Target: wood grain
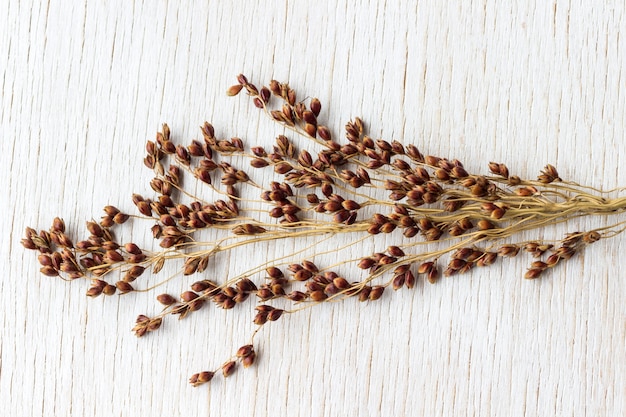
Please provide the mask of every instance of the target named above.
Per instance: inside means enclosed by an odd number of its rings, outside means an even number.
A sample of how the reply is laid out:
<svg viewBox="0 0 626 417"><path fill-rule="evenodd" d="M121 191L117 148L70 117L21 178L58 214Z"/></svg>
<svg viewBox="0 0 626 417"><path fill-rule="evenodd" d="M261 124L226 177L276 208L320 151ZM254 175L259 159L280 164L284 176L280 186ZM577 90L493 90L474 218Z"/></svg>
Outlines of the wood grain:
<svg viewBox="0 0 626 417"><path fill-rule="evenodd" d="M348 302L311 309L274 324L259 335L259 365L209 389L189 387L188 375L215 365L246 341L253 327L248 311L210 311L179 323L168 322L156 337L137 339L129 330L137 314L155 312L154 292L88 301L84 282L65 283L39 275L35 258L18 244L26 226L45 228L58 214L77 232L88 219L98 219L105 204L132 211L131 193L149 194L149 172L142 167L143 146L166 121L180 142L198 136L198 125L209 119L223 136L241 136L248 144L270 144L279 131L242 98L230 99L223 93L241 71L260 84L272 78L288 81L298 92L321 98L327 122L337 133L350 117L361 116L373 136L413 143L428 153L461 159L470 171L485 170L489 161L505 162L517 174L533 177L547 162L556 165L564 178L606 189L626 184L624 133L626 129L626 15L623 2L555 1L382 2L368 1L112 1L94 2L3 0L0 16L1 127L0 148L1 207L8 220L0 241L4 275L0 282L0 401L7 416L253 415L354 416L387 415L502 415L617 416L626 414L626 286L620 259L626 248L624 235L596 245L542 281L523 282L524 259L410 291L393 293L371 306ZM212 273L220 279L243 267L240 259L262 262L294 247L261 247L218 260ZM605 219L582 219L568 228L584 230L605 224ZM150 241L139 220L125 238L146 242ZM354 257L376 249L371 242L354 250ZM164 290L181 291L181 282L165 283Z"/></svg>

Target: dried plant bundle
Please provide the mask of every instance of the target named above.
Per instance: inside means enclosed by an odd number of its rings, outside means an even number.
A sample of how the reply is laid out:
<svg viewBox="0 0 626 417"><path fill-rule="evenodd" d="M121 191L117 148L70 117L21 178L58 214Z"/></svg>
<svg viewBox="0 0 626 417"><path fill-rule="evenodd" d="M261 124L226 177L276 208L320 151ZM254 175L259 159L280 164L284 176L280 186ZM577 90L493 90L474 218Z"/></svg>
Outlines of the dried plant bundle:
<svg viewBox="0 0 626 417"><path fill-rule="evenodd" d="M414 145L369 137L362 119L355 118L345 125L345 138L340 140L320 121L321 103L315 98L300 101L290 85L273 80L259 89L241 74L237 83L226 91L231 97L245 91L255 106L286 130L310 140L311 147L299 149L295 141L280 133L271 149L258 146L247 149L240 138L221 139L208 121L201 126L202 139L184 145L174 142L167 124L146 145L144 163L155 175L149 184L155 195L149 198L138 194L131 196L139 214L124 213L113 206L106 206L101 220L86 222L87 235L80 240L71 238L64 221L57 216L48 230L27 228L22 245L37 252L42 274L70 281L88 279L87 296L126 294L139 290L146 275L158 273L167 262L181 262L180 276L199 275L199 279L176 296L162 292L155 297L162 310L155 314L138 316L133 330L138 337L156 331L168 315L181 319L211 304L227 310L246 304L254 307L257 329L249 341L218 367L192 375L189 382L195 386L210 382L216 375L231 376L240 363L245 369L255 363L254 335L267 323L321 303L354 298L364 303L379 300L387 289L414 288L419 279L435 283L440 277L459 274L525 253L533 258L523 277L534 280L601 239L613 237L625 230L624 221L593 230L570 232L557 241L521 240L525 233L540 233L547 227L585 216L613 216L626 210L626 197L610 198L610 193L561 179L555 167L547 164L535 180L512 175L504 163L488 162L488 174L470 174L459 160L425 154ZM204 278L211 269L211 260L220 253L251 245L286 240L301 241L309 237L333 239L352 233L348 247L380 233L399 238L398 244L332 265L317 265L315 256L286 262L285 258L249 268L246 272L222 281ZM150 250L116 239L115 229L132 219L132 227L149 226L159 248ZM244 159L255 169L269 171L274 181L258 185L245 170L236 167L233 161ZM213 230L222 237L207 242L196 238L202 230ZM193 192L199 183L217 199L209 201ZM346 264L355 266L349 276L341 276L336 267ZM241 198L240 187L249 187L245 195L258 194L258 201ZM153 289L154 285L147 283L143 288Z"/></svg>

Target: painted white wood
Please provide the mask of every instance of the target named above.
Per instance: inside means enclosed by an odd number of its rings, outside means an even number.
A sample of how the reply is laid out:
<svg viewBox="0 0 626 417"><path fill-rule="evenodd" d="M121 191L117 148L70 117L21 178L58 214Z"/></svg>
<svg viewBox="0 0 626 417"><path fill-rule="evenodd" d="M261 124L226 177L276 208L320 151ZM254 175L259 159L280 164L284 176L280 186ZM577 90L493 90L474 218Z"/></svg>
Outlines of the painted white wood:
<svg viewBox="0 0 626 417"><path fill-rule="evenodd" d="M80 230L86 220L99 218L106 203L132 211L131 193L150 194L148 171L142 165L144 143L167 121L177 141L199 136L198 125L210 119L221 136L241 136L248 144L270 144L279 131L242 97L229 98L223 93L241 71L260 84L272 78L287 81L301 93L321 98L328 123L337 133L350 117L362 116L374 136L414 143L428 153L461 159L470 171L485 170L489 161L504 162L519 175L533 176L547 163L555 164L564 178L604 188L626 185L624 135L626 128L626 16L623 2L555 1L463 2L279 1L114 1L98 2L2 0L0 18L0 159L1 206L6 225L0 239L3 277L0 281L0 403L7 416L255 415L335 416L404 415L626 415L626 288L622 264L626 236L596 244L542 281L523 281L527 258L476 271L469 275L390 294L370 305L347 302L316 307L272 324L258 335L259 365L205 388L191 388L186 379L193 373L216 365L249 339L252 313L244 308L226 312L210 308L178 323L169 320L158 333L139 340L129 331L137 314L157 312L154 292L91 300L84 296L86 282L66 283L39 275L35 257L18 244L26 226L45 228L59 214L73 230ZM261 246L216 260L213 272L219 279L294 247ZM125 238L149 243L147 228L138 221ZM572 223L568 231L603 225L603 218ZM174 293L186 287L180 278L162 287ZM370 241L352 252L355 257L377 249ZM546 231L548 239L567 230Z"/></svg>

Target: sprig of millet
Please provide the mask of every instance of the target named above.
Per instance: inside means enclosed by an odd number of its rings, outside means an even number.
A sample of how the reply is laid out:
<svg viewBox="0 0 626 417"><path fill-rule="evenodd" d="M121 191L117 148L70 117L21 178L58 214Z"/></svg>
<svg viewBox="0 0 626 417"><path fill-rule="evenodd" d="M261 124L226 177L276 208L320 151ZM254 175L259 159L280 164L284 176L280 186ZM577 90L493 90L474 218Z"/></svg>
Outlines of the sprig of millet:
<svg viewBox="0 0 626 417"><path fill-rule="evenodd" d="M534 181L511 175L505 164L489 162L489 175L469 174L460 161L424 154L414 145L369 137L362 120L356 118L345 125L345 141L336 141L329 128L318 120L322 108L319 100L298 101L296 92L287 84L273 81L259 89L240 74L237 83L226 91L231 97L245 90L255 106L284 128L311 140L321 151L298 150L296 144L282 133L270 150L257 146L246 150L241 138L219 139L208 121L201 126L202 140L193 140L187 145L173 143L168 125L146 144L145 165L155 173L150 185L156 195L149 199L135 193L132 199L140 214L132 216L108 205L100 222L87 221L88 236L76 243L67 235L64 220L55 217L50 230L27 229L21 244L37 252L42 274L67 280L86 278L91 282L86 294L91 297L136 291L136 280L149 271L156 275L168 261L183 260L180 275L205 274L213 256L248 245L287 239L296 240L314 236L330 240L343 233L355 234L348 247L377 234L403 233L402 243L356 259L341 260L363 271L345 278L333 270L337 265L321 266L306 258L294 263L282 258L271 264L260 265L222 283L200 278L177 297L163 293L155 297L164 309L153 316L139 315L133 330L138 337L158 329L167 315L183 318L211 303L223 309L232 309L251 298L256 300L254 323L258 326L249 343L243 346L216 370L196 373L189 380L195 386L211 381L216 373L228 378L240 363L247 368L256 361L253 337L264 324L320 303L355 298L362 302L379 300L387 288L413 288L419 278L434 284L440 277L456 275L526 252L534 258L524 276L533 280L600 239L614 236L624 231L624 222L590 231L569 233L556 244L542 241L514 241L522 232L534 231L578 217L616 214L626 210L626 197L610 199L605 192L562 180L554 167L548 164ZM159 243L158 250L148 251L131 242L117 242L113 229L133 218L150 220L152 235ZM273 170L275 181L257 185L244 170L232 164L244 157L253 169ZM218 199L207 202L189 191L194 188L182 182L185 175L206 186ZM208 228L223 234L221 239L205 242L195 239L196 233ZM261 194L258 202L240 198L239 187L246 186ZM249 203L264 204L265 210L242 206ZM279 308L272 304L277 300L291 308Z"/></svg>

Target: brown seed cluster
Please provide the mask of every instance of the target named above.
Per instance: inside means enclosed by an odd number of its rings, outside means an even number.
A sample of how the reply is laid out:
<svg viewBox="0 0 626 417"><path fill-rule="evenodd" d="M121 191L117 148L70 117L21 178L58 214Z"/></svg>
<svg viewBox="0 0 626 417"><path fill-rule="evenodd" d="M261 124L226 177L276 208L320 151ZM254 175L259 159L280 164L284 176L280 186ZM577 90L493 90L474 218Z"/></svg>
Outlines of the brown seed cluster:
<svg viewBox="0 0 626 417"><path fill-rule="evenodd" d="M153 196L132 195L138 213L132 216L107 205L100 221L87 221L85 238L72 240L61 218L55 218L48 230L27 229L21 244L37 252L42 274L68 280L89 279L88 297L132 293L146 271L156 274L169 262L181 262L180 276L200 275L199 279L176 295L164 293L155 296L161 310L151 316L139 314L133 330L138 337L158 330L168 315L182 319L210 305L229 311L252 303L255 324L260 327L311 305L352 298L364 302L379 301L387 289L413 289L420 281L435 283L442 277L449 277L527 253L532 259L524 278L535 279L600 239L616 235L624 229L621 223L591 231L570 233L559 241L519 241L521 232L543 231L546 227L575 217L616 214L626 210L626 198L609 198L605 193L562 180L554 166L547 164L536 179L524 179L511 173L506 165L490 161L487 174L472 174L459 160L425 154L414 145L370 137L362 119L356 118L346 123L342 140L321 121L322 104L318 98L300 100L290 85L273 80L259 89L241 74L227 92L231 97L246 92L255 106L280 125L312 141L312 148L302 149L284 133L277 136L271 146L247 148L239 137L221 138L207 121L200 128L201 139L192 139L186 146L173 141L167 124L146 145L144 164L155 174L149 184ZM349 275L337 273L336 265L323 265L313 259L299 259L251 268L247 273L225 280L204 278L211 271L212 260L218 253L253 244L314 236L336 236L350 233L363 239L386 234L391 245L356 259L339 262L355 266ZM231 376L240 363L245 369L255 363L257 355L251 340L215 370L196 373L188 380L194 387L211 381L216 375ZM157 244L154 250L144 250L134 243L117 241L113 230L133 217L133 228L146 221ZM252 169L264 170L273 179L266 184L256 184L239 164L243 158ZM259 196L255 204L265 208L251 210L240 196L242 186ZM203 243L195 238L198 232L209 229L224 236L218 240ZM196 196L191 192L201 186L217 198L211 201Z"/></svg>

